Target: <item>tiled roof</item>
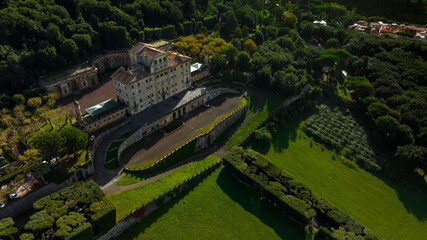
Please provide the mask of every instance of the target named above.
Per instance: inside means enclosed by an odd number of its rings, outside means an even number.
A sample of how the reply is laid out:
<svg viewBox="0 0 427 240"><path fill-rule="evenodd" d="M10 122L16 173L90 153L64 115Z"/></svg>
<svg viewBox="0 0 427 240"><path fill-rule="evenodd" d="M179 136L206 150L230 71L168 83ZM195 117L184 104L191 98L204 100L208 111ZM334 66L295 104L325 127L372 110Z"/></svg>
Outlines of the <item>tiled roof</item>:
<svg viewBox="0 0 427 240"><path fill-rule="evenodd" d="M169 60L170 58L171 67L173 67L183 63L191 59L191 58L177 53L175 52L168 51L167 53L168 55Z"/></svg>
<svg viewBox="0 0 427 240"><path fill-rule="evenodd" d="M135 75L130 72L126 71L125 70L123 67L120 67L111 77L112 79L122 83L124 84L128 84L134 77L135 79Z"/></svg>
<svg viewBox="0 0 427 240"><path fill-rule="evenodd" d="M145 55L152 58L153 57L160 53L166 53L162 51L158 49L157 49L153 46L152 45L139 42L133 47L128 51L132 54L136 54L141 53L139 54Z"/></svg>

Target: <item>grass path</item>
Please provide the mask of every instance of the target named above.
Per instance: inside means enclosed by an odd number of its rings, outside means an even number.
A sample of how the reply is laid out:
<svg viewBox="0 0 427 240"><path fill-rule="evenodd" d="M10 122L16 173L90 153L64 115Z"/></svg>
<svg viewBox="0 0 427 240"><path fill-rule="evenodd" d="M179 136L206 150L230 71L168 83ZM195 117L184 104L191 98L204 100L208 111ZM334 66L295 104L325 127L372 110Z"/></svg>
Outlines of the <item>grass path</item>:
<svg viewBox="0 0 427 240"><path fill-rule="evenodd" d="M267 203L260 201L258 196L250 189L234 180L224 169L220 168L206 178L193 189L167 204L144 220L125 231L118 239L270 239L304 239L304 230L283 217Z"/></svg>
<svg viewBox="0 0 427 240"><path fill-rule="evenodd" d="M342 210L358 220L375 234L382 238L391 240L396 239L421 240L427 238L427 198L416 193L395 182L380 176L375 176L353 164L343 165L339 157L333 158L333 154L326 149L322 150L318 145L312 143L302 132L295 132L294 128L288 127L279 131L278 136L270 146L262 149L254 145L248 146L261 152L276 165L293 174L296 179L312 189L315 195L326 199Z"/></svg>

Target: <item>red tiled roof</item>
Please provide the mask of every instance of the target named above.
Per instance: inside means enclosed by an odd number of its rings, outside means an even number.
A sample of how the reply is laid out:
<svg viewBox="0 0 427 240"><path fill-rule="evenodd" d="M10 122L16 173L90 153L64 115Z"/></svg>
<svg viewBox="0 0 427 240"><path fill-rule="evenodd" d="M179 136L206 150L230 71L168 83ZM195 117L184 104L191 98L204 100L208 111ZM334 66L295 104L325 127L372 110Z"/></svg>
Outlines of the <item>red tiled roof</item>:
<svg viewBox="0 0 427 240"><path fill-rule="evenodd" d="M164 52L160 50L149 44L139 42L133 47L128 51L132 54L136 54L139 53L143 55L145 55L152 58L153 57L157 55L159 53L164 53Z"/></svg>
<svg viewBox="0 0 427 240"><path fill-rule="evenodd" d="M421 31L426 30L426 28L422 28L414 26L406 26L406 28L412 30L417 31Z"/></svg>
<svg viewBox="0 0 427 240"><path fill-rule="evenodd" d="M135 78L135 75L127 71L122 67L120 68L110 77L114 80L120 82L124 84L128 84L131 80Z"/></svg>
<svg viewBox="0 0 427 240"><path fill-rule="evenodd" d="M191 59L191 58L180 54L175 52L168 51L167 53L168 55L169 60L170 58L171 67L173 67L183 63Z"/></svg>

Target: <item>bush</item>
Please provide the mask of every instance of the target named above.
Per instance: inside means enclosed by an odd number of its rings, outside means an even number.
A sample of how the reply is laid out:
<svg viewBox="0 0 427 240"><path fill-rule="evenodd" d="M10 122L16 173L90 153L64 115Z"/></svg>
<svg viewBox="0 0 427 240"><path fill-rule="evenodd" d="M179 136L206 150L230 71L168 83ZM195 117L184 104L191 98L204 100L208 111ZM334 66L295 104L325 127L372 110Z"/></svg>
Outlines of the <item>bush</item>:
<svg viewBox="0 0 427 240"><path fill-rule="evenodd" d="M12 218L10 217L6 218L4 218L0 220L0 237L7 237L13 239L13 237L18 231L19 230L15 227L14 226L14 222Z"/></svg>
<svg viewBox="0 0 427 240"><path fill-rule="evenodd" d="M153 40L154 36L154 29L152 28L145 28L144 31L145 35L145 39L148 41Z"/></svg>
<svg viewBox="0 0 427 240"><path fill-rule="evenodd" d="M171 25L167 25L169 26L164 27L162 31L162 34L163 38L171 40L169 39L175 39L176 37L175 26Z"/></svg>
<svg viewBox="0 0 427 240"><path fill-rule="evenodd" d="M206 16L208 17L204 17L203 21L203 25L208 29L213 29L214 25L215 27L216 21L216 16Z"/></svg>
<svg viewBox="0 0 427 240"><path fill-rule="evenodd" d="M116 222L116 209L115 207L109 199L105 198L102 201L93 203L90 206L90 210L92 213L90 217L96 227L97 232L103 233L108 231L110 229L115 226Z"/></svg>
<svg viewBox="0 0 427 240"><path fill-rule="evenodd" d="M61 238L66 238L72 234L85 224L87 219L85 218L83 214L75 212L71 212L67 215L65 215L59 218L56 222L57 231L55 232L55 236Z"/></svg>
<svg viewBox="0 0 427 240"><path fill-rule="evenodd" d="M19 239L22 240L32 240L34 239L34 235L31 233L25 233L21 234Z"/></svg>
<svg viewBox="0 0 427 240"><path fill-rule="evenodd" d="M65 238L65 240L92 240L94 236L94 233L92 227L90 223L85 222L78 228Z"/></svg>
<svg viewBox="0 0 427 240"><path fill-rule="evenodd" d="M49 215L46 210L42 210L42 211L37 212L31 216L29 221L27 223L24 228L27 230L35 231L39 231L47 229L52 227L55 221L54 217Z"/></svg>
<svg viewBox="0 0 427 240"><path fill-rule="evenodd" d="M160 39L164 36L162 35L163 29L161 28L155 28L153 31L153 39L158 40L156 39Z"/></svg>
<svg viewBox="0 0 427 240"><path fill-rule="evenodd" d="M184 34L187 35L191 35L193 32L193 23L190 21L185 21L183 24L184 30Z"/></svg>

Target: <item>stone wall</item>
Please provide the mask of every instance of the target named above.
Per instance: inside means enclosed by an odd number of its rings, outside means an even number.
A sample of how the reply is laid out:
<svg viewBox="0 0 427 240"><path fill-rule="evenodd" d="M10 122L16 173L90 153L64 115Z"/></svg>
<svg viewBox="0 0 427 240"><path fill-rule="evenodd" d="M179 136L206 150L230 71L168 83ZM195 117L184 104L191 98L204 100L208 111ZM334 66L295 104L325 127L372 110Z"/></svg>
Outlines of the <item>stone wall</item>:
<svg viewBox="0 0 427 240"><path fill-rule="evenodd" d="M196 97L187 103L183 105L178 108L171 111L172 112L167 113L159 118L152 121L146 123L125 140L120 146L118 150L118 158L120 161L120 156L123 151L130 146L149 134L154 131L162 128L172 121L178 117L175 116L181 116L185 113L189 112L197 108L202 105L206 102L213 99L218 96L222 94L229 93L240 93L237 91L232 89L226 88L219 88L207 92Z"/></svg>
<svg viewBox="0 0 427 240"><path fill-rule="evenodd" d="M91 61L92 65L98 69L98 74L100 75L105 73L114 71L120 67L123 66L126 68L130 66L130 58L129 54L127 50L122 50L124 51L120 51L112 52L99 56L96 57Z"/></svg>
<svg viewBox="0 0 427 240"><path fill-rule="evenodd" d="M128 228L144 219L156 210L177 197L184 191L193 187L198 184L201 180L207 176L220 166L220 160L217 163L195 175L190 179L182 183L178 184L175 188L171 189L167 192L148 203L135 210L125 218L119 221L119 223L108 232L102 236L97 239L101 240L106 240L113 239L119 236Z"/></svg>

